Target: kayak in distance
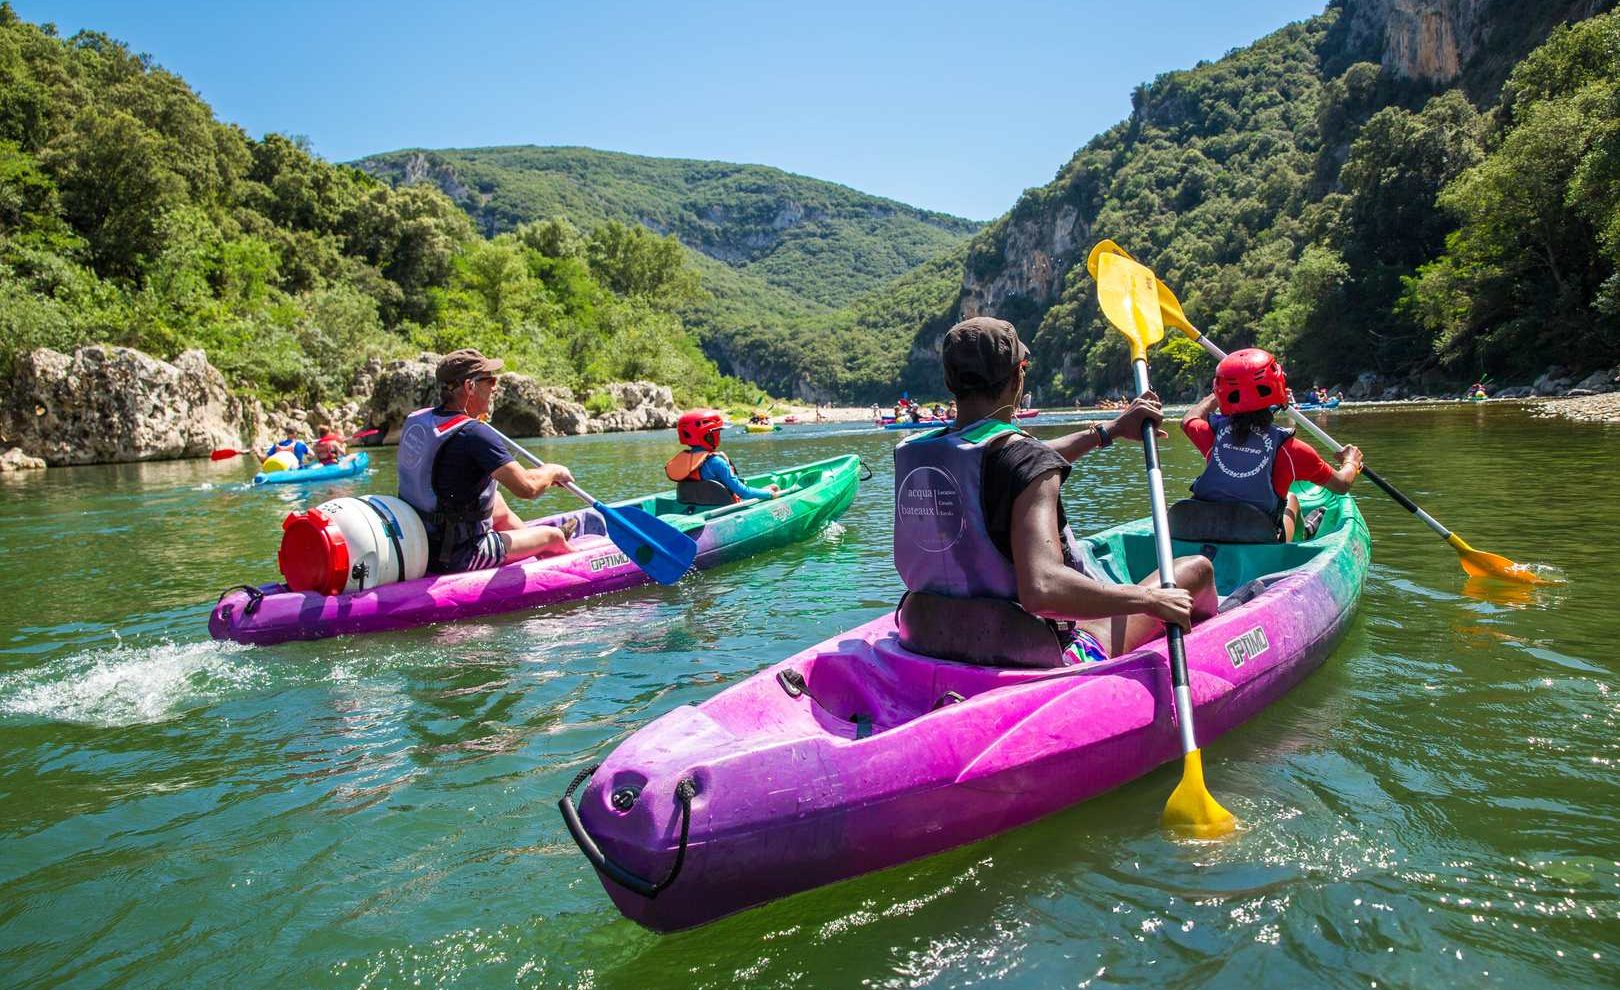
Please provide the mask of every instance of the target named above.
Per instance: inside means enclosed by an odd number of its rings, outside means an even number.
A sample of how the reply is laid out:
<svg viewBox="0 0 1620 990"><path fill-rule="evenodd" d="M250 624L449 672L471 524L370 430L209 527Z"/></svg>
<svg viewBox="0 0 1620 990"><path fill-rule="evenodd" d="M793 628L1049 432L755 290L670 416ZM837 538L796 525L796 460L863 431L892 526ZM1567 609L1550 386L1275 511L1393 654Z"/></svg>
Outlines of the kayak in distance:
<svg viewBox="0 0 1620 990"><path fill-rule="evenodd" d="M593 508L584 508L531 521L529 525L562 525L569 517L578 520L574 553L529 558L477 571L420 577L337 594L290 590L284 583L234 587L221 595L208 620L212 637L259 645L398 629L553 604L649 583L648 575L610 541L603 516ZM703 506L680 502L671 491L610 504L616 508L635 507L666 521L697 542L696 568L706 568L811 537L844 512L857 494L863 464L859 457L851 454L745 478L751 487L780 486L782 493L775 499L745 501L719 506ZM398 525L381 527L398 541ZM403 504L389 499L394 512Z"/></svg>
<svg viewBox="0 0 1620 990"><path fill-rule="evenodd" d="M1323 402L1311 402L1296 404L1295 408L1302 411L1329 410L1338 408L1342 400L1336 397Z"/></svg>
<svg viewBox="0 0 1620 990"><path fill-rule="evenodd" d="M904 420L896 421L891 415L874 420L874 426L880 426L886 429L901 430L948 426L954 421L946 419L926 418L918 421ZM1014 413L1014 419L1026 419L1035 417L1040 414L1040 410L1021 410Z"/></svg>
<svg viewBox="0 0 1620 990"><path fill-rule="evenodd" d="M299 484L351 477L364 473L369 467L369 454L363 451L347 455L331 465L316 464L307 467L256 473L251 482L254 486L272 484Z"/></svg>
<svg viewBox="0 0 1620 990"><path fill-rule="evenodd" d="M675 708L633 733L599 765L579 772L559 803L566 825L623 915L659 933L690 928L761 903L984 839L1110 790L1182 757L1164 638L1110 661L1043 669L980 666L923 656L901 646L893 615L886 615L788 658L696 705ZM1257 544L1174 542L1176 554L1211 551L1223 609L1184 637L1200 741L1213 740L1274 703L1325 661L1351 620L1370 561L1370 535L1352 498L1297 484L1303 507L1325 509L1319 533L1306 542ZM1117 583L1136 581L1157 567L1151 522L1144 518L1081 540L1086 572Z"/></svg>

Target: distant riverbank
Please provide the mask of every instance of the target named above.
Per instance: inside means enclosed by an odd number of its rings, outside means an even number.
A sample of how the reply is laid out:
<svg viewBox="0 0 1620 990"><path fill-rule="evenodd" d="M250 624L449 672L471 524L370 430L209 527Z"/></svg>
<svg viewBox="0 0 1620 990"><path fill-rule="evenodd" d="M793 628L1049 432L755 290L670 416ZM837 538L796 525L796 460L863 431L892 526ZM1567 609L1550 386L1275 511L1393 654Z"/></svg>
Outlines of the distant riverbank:
<svg viewBox="0 0 1620 990"><path fill-rule="evenodd" d="M1620 392L1548 400L1540 406L1544 414L1560 416L1584 422L1620 423Z"/></svg>

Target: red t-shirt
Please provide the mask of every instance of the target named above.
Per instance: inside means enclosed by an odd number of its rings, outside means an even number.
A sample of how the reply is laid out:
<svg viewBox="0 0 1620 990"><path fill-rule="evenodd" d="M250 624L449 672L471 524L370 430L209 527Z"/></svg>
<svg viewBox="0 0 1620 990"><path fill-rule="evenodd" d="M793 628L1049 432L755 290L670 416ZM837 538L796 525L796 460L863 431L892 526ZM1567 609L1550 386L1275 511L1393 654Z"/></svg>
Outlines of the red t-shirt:
<svg viewBox="0 0 1620 990"><path fill-rule="evenodd" d="M1280 498L1286 498L1290 484L1296 480L1322 484L1333 477L1333 470L1312 446L1296 437L1290 437L1283 444L1274 463L1272 475L1273 489ZM1204 457L1208 460L1214 444L1214 429L1207 420L1198 419L1182 425L1184 432Z"/></svg>

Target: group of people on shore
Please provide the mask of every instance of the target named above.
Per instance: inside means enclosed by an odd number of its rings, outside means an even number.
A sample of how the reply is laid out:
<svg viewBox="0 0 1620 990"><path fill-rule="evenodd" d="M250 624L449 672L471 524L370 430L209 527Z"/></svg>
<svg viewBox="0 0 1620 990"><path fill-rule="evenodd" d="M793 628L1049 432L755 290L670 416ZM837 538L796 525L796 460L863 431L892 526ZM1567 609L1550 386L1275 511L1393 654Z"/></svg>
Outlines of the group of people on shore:
<svg viewBox="0 0 1620 990"><path fill-rule="evenodd" d="M1163 405L1152 391L1136 397L1113 419L1046 442L1014 426L1031 360L1011 323L983 316L960 322L944 336L941 362L952 403L931 409L941 428L903 441L895 450L894 562L906 589L899 614L901 633L948 651L950 643L983 641L984 629L1036 631L1062 650L1029 663L1070 663L1118 656L1161 634L1167 622L1186 628L1216 613L1214 569L1203 555L1176 559L1176 587L1161 588L1156 573L1133 585L1118 585L1085 573L1059 492L1076 461L1123 440L1140 442L1144 428L1162 431ZM442 573L488 567L530 556L571 552L571 528L525 525L498 489L527 500L573 477L564 465L520 468L499 435L485 423L504 363L468 348L446 356L437 367L440 403L407 417L398 458L400 496L420 513L428 532L431 571ZM1294 481L1310 481L1342 494L1361 471L1361 453L1353 445L1340 451L1333 466L1273 419L1290 398L1283 370L1270 353L1252 348L1231 354L1217 367L1213 390L1182 417L1181 430L1206 458L1206 468L1192 486L1194 500L1248 506L1273 522L1278 541L1312 534L1314 520L1299 518L1300 505L1288 489ZM778 497L780 491L746 486L719 445L725 419L714 409L685 412L676 428L681 449L664 467L681 500L708 506ZM919 414L920 405L907 398L896 404L896 416Z"/></svg>

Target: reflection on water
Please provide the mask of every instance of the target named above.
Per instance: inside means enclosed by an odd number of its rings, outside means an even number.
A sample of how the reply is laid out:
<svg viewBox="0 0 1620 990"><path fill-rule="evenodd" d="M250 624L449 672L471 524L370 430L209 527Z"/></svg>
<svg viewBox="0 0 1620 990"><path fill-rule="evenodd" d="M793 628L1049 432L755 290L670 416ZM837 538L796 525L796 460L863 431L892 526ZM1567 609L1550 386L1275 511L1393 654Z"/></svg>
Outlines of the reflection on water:
<svg viewBox="0 0 1620 990"><path fill-rule="evenodd" d="M878 471L841 522L818 539L682 580L549 609L377 636L249 649L207 641L205 614L222 587L273 578L280 521L288 510L388 485L394 453L375 449L373 475L311 489L250 490L241 463L179 462L54 470L0 484L0 969L6 985L577 986L614 987L855 986L1611 986L1620 930L1620 871L1613 848L1620 724L1614 648L1616 429L1534 419L1511 407L1337 413L1333 433L1364 447L1369 463L1477 546L1517 559L1557 564L1571 583L1537 587L1465 580L1453 553L1416 520L1369 487L1362 497L1376 554L1358 618L1326 667L1261 716L1206 749L1210 788L1243 822L1225 843L1179 843L1156 825L1180 767L1167 767L1109 795L976 845L753 910L688 934L657 938L620 920L561 826L554 804L569 778L662 711L702 700L773 661L892 608L899 586L890 558L893 433L834 424L724 440L744 472L857 451ZM568 464L592 492L610 500L660 487L667 436L599 436L530 442L540 457ZM1146 513L1140 450L1125 442L1079 465L1064 495L1077 531L1089 531ZM1196 473L1198 457L1177 437L1163 446L1171 497ZM553 494L519 510L536 515L567 506ZM1033 431L1049 438L1067 429L1042 417Z"/></svg>

